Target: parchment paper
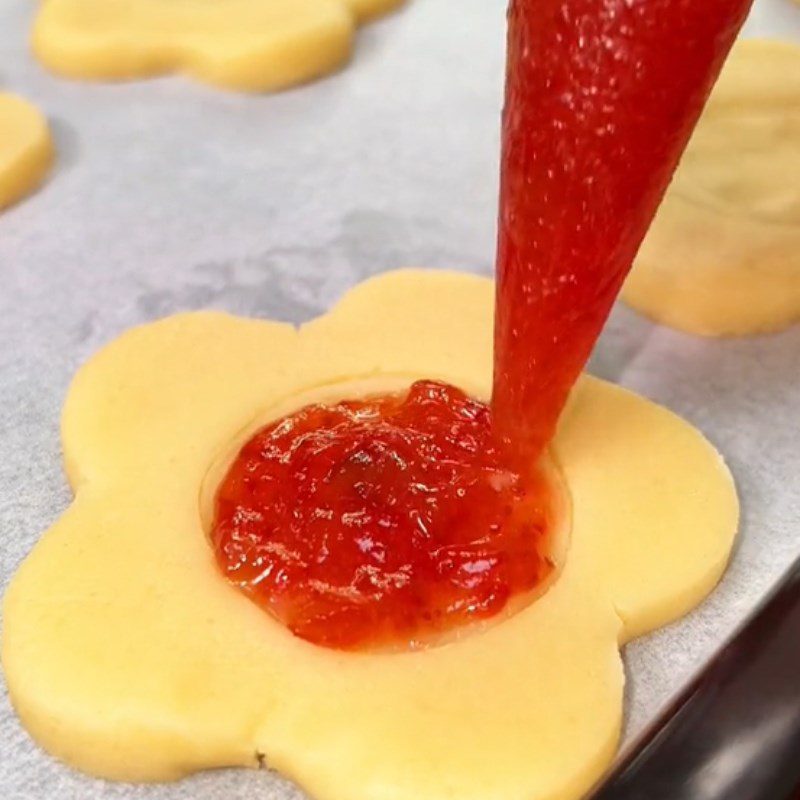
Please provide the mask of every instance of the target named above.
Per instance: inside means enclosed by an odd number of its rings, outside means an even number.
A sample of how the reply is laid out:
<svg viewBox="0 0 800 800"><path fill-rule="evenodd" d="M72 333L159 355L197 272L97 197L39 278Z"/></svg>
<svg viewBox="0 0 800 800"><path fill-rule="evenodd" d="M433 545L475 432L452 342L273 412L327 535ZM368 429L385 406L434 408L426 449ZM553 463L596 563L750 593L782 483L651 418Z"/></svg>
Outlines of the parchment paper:
<svg viewBox="0 0 800 800"><path fill-rule="evenodd" d="M59 164L43 190L0 217L0 585L3 589L14 569L70 499L60 464L58 419L67 384L76 367L98 347L130 326L183 309L209 308L298 322L324 311L343 290L377 271L411 265L489 272L493 261L504 34L504 0L413 0L407 9L362 31L353 67L313 85L272 97L249 97L213 90L177 77L119 85L79 84L52 78L29 56L26 42L34 0L2 0L0 7L0 85L37 101L53 121ZM713 597L688 619L626 648L628 678L627 731L630 738L713 652L800 552L800 327L780 335L733 341L706 341L659 328L620 307L600 344L591 369L667 405L703 429L724 453L740 483L745 519L732 566ZM14 800L121 798L215 800L299 798L301 794L273 775L242 770L209 773L169 786L131 787L84 778L50 759L31 742L12 714L5 691L0 701L0 796ZM753 15L750 32L800 36L800 7L787 0L762 1Z"/></svg>

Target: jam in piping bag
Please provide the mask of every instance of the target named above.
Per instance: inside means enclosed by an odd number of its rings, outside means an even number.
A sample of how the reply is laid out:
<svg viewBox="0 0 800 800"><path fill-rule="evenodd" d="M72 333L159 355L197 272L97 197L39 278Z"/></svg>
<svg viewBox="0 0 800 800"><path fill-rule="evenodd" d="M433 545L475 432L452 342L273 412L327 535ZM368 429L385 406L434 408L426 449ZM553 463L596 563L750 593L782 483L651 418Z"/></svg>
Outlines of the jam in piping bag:
<svg viewBox="0 0 800 800"><path fill-rule="evenodd" d="M552 571L547 542L556 510L547 475L535 462L553 431L563 404L594 343L743 17L749 0L517 0L511 5L507 109L505 114L497 314L496 369L492 409L448 385L421 380L406 394L307 407L262 429L241 450L218 490L212 538L219 566L229 579L299 636L320 645L349 650L428 641L459 625L493 617L515 599L537 588Z"/></svg>
<svg viewBox="0 0 800 800"><path fill-rule="evenodd" d="M531 463L552 437L561 410L598 337L727 54L748 12L752 0L512 0L509 13L508 64L503 133L495 344L495 369L492 408L496 429L520 463Z"/></svg>

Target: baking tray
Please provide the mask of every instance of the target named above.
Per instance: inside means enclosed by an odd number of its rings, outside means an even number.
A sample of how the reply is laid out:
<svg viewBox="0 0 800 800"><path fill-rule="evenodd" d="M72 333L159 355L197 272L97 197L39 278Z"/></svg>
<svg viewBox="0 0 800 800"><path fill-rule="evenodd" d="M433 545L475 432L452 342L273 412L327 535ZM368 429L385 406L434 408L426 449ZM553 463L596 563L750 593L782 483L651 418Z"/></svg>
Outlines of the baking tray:
<svg viewBox="0 0 800 800"><path fill-rule="evenodd" d="M59 153L58 165L42 191L0 216L0 583L2 589L40 534L70 502L60 463L58 420L67 385L78 364L127 327L177 311L213 307L241 314L300 322L322 312L347 288L378 271L412 265L490 273L493 263L504 39L504 0L413 0L407 9L362 30L352 67L316 84L267 98L219 92L177 77L119 85L81 84L54 79L29 56L26 40L36 5L30 0L2 0L0 7L0 85L36 101L50 117ZM663 403L703 429L726 456L743 497L743 526L731 567L714 595L688 618L627 647L626 737L634 736L712 653L800 553L800 380L800 327L775 336L712 342L654 326L625 308L617 308L592 362L592 371ZM0 797L20 800L121 798L215 800L301 798L302 794L275 776L238 769L207 773L172 785L133 787L84 778L42 754L21 729L4 694L0 703ZM787 0L761 0L747 29L749 33L800 37L800 7Z"/></svg>

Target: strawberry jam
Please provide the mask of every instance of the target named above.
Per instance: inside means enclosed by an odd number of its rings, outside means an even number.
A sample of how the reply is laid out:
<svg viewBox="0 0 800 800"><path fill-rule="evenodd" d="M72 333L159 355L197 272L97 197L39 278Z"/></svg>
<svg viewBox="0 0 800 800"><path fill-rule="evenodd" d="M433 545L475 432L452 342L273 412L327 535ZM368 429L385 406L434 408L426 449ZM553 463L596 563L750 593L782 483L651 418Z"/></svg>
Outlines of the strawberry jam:
<svg viewBox="0 0 800 800"><path fill-rule="evenodd" d="M725 58L746 15L752 0L512 0L509 13L508 63L504 117L500 208L493 407L499 432L525 462L540 452L553 435L559 414L596 341Z"/></svg>
<svg viewBox="0 0 800 800"><path fill-rule="evenodd" d="M553 571L546 550L555 507L543 473L536 467L570 391L597 338L751 0L511 0L507 86L503 132L494 383L491 409L452 387L428 381L415 384L408 394L305 407L259 431L240 451L218 491L212 538L219 564L227 576L297 635L317 644L344 649L410 643L498 613L513 598L538 586Z"/></svg>
<svg viewBox="0 0 800 800"><path fill-rule="evenodd" d="M226 575L297 635L312 642L338 648L370 647L417 640L468 622L486 619L504 608L512 596L535 588L553 569L545 551L552 509L544 475L533 468L523 476L510 470L492 437L489 408L451 386L424 380L413 385L407 395L308 406L263 428L244 446L219 489L212 537L219 563Z"/></svg>

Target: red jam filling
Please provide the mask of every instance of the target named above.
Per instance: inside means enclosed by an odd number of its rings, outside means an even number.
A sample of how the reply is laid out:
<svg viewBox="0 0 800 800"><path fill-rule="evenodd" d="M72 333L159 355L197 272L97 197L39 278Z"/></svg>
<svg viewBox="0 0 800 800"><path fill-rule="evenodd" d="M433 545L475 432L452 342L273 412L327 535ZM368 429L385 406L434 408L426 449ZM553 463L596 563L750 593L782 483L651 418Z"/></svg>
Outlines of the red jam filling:
<svg viewBox="0 0 800 800"><path fill-rule="evenodd" d="M552 437L559 414L598 337L718 73L752 0L512 0L509 12L507 76L503 136L498 255L494 385L492 407L498 432L524 462L536 456Z"/></svg>
<svg viewBox="0 0 800 800"><path fill-rule="evenodd" d="M219 564L229 578L300 637L315 643L342 649L379 646L423 639L463 624L489 618L505 607L511 597L537 587L553 570L546 551L553 508L544 475L535 468L522 476L509 468L493 437L488 406L445 384L421 380L404 395L308 406L261 429L240 451L218 491L212 539Z"/></svg>
<svg viewBox="0 0 800 800"><path fill-rule="evenodd" d="M385 397L306 408L261 430L240 452L218 492L213 541L220 567L235 582L299 636L322 645L345 648L407 642L496 614L516 595L533 589L552 571L545 547L554 509L544 477L534 466L553 434L560 412L597 338L724 59L752 0L511 0L506 107L504 116L494 383L491 409L451 387L429 381L416 384L407 397Z"/></svg>

